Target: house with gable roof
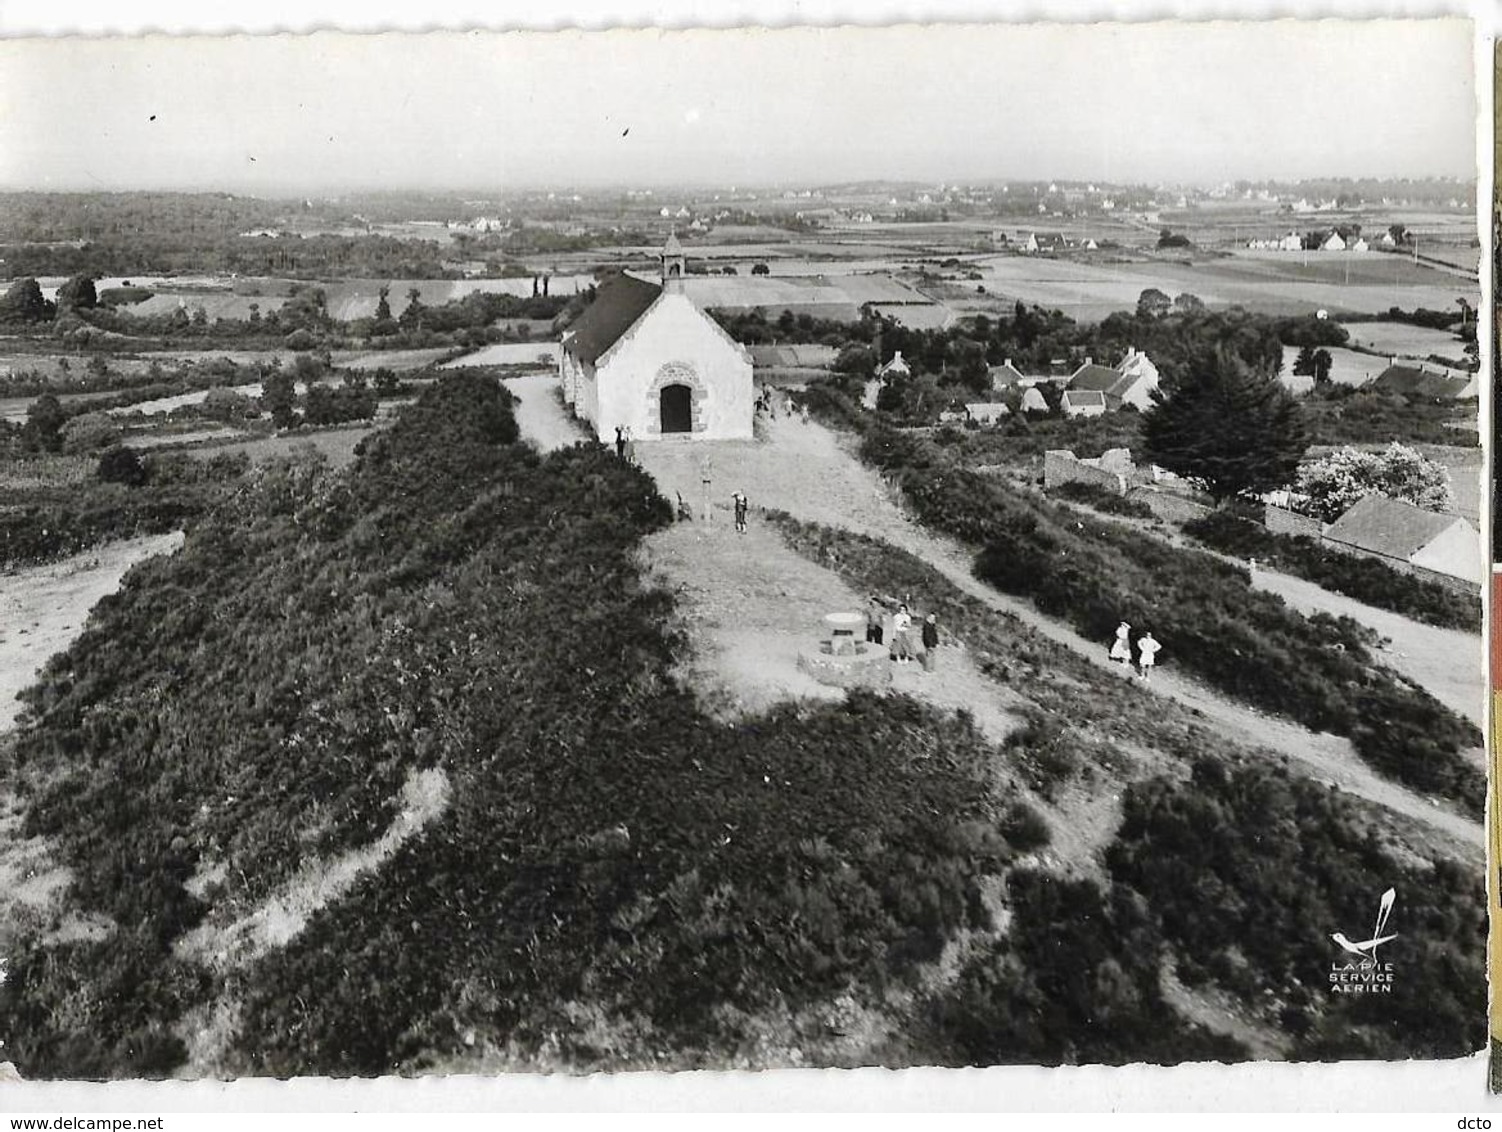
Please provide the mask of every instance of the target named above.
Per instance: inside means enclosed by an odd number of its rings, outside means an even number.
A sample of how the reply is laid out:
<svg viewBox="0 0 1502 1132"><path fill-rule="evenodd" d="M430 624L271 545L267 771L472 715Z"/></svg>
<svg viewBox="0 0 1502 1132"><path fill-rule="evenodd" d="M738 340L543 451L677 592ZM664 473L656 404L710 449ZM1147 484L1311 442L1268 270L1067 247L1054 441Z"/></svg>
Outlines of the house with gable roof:
<svg viewBox="0 0 1502 1132"><path fill-rule="evenodd" d="M1142 411L1150 407L1152 392L1158 388L1160 377L1157 367L1146 354L1131 347L1116 367L1101 366L1089 358L1068 378L1067 391L1078 393L1101 393L1105 411L1116 411L1128 404Z"/></svg>
<svg viewBox="0 0 1502 1132"><path fill-rule="evenodd" d="M1480 586L1486 572L1480 535L1463 516L1428 511L1408 502L1370 494L1348 509L1324 531L1323 540L1342 550L1380 559L1409 572L1430 573Z"/></svg>

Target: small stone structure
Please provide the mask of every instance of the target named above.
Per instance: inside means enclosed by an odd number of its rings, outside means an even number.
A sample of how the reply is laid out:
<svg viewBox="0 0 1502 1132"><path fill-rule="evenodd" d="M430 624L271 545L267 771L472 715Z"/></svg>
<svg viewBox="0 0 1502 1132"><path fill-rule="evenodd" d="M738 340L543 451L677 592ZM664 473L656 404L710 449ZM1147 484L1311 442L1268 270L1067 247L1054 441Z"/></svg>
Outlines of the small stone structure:
<svg viewBox="0 0 1502 1132"><path fill-rule="evenodd" d="M816 646L800 650L796 666L822 684L844 688L860 686L882 686L890 683L892 676L887 648L864 641L866 618L863 613L835 612L826 615L823 620L824 636Z"/></svg>

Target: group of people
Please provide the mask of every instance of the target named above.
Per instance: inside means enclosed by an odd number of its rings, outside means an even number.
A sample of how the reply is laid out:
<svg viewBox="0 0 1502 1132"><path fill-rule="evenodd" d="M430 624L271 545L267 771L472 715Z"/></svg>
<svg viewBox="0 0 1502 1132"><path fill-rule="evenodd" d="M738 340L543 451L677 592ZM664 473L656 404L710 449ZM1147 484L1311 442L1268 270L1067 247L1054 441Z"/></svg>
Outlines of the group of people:
<svg viewBox="0 0 1502 1132"><path fill-rule="evenodd" d="M1156 664L1156 657L1162 645L1147 631L1138 638L1136 644L1138 653L1137 670L1141 678L1146 682L1150 677L1151 671ZM1132 655L1131 625L1123 620L1118 626L1109 654L1112 660L1124 668L1130 668L1133 662Z"/></svg>
<svg viewBox="0 0 1502 1132"><path fill-rule="evenodd" d="M868 601L866 636L867 643L887 646L890 659L899 664L906 664L918 659L927 673L934 670L939 639L936 614L930 613L922 618L916 633L917 640L915 644L914 617L907 603L898 603L894 612L873 594Z"/></svg>
<svg viewBox="0 0 1502 1132"><path fill-rule="evenodd" d="M615 426L615 446L618 457L632 464L636 464L635 444L630 427Z"/></svg>
<svg viewBox="0 0 1502 1132"><path fill-rule="evenodd" d="M770 390L765 390L757 396L754 405L758 417L764 413L772 420L777 419L779 404L782 411L788 418L792 418L795 414L800 415L803 422L807 423L809 419L809 410L807 404L796 405L791 397L784 394L779 397Z"/></svg>

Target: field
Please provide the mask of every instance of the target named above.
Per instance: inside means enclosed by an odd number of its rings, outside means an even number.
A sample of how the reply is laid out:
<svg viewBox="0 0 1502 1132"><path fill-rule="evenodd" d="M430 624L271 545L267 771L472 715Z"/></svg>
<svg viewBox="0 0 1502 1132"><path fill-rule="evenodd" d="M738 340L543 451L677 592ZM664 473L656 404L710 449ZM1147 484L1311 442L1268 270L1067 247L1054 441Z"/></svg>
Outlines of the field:
<svg viewBox="0 0 1502 1132"><path fill-rule="evenodd" d="M1387 367L1387 359L1374 356L1339 347L1327 347L1332 360L1331 381L1340 384L1359 386L1373 379ZM1297 394L1308 391L1313 385L1313 377L1293 375L1293 367L1301 350L1296 347L1284 346L1283 367L1279 376L1284 385Z"/></svg>
<svg viewBox="0 0 1502 1132"><path fill-rule="evenodd" d="M332 468L344 467L353 460L355 446L372 431L369 425L357 427L313 430L249 440L235 443L219 444L189 449L187 454L196 459L206 460L219 457L245 455L255 464L262 464L278 459L316 453L327 459Z"/></svg>
<svg viewBox="0 0 1502 1132"><path fill-rule="evenodd" d="M336 368L355 369L372 369L385 368L397 372L409 372L418 370L435 363L453 351L445 347L421 349L356 351L333 351L332 363Z"/></svg>
<svg viewBox="0 0 1502 1132"><path fill-rule="evenodd" d="M544 365L550 367L556 365L557 344L550 342L530 343L499 343L490 345L443 364L440 368L456 368L474 366L505 365Z"/></svg>
<svg viewBox="0 0 1502 1132"><path fill-rule="evenodd" d="M1380 314L1393 306L1451 309L1456 294L1476 291L1474 285L1408 259L1376 254L1238 252L1218 259L1197 261L1152 260L1109 264L1035 256L982 257L976 261L988 292L1058 310L1080 321L1097 321L1116 311L1134 309L1141 291L1153 286L1172 296L1188 292L1215 308L1240 305L1254 311L1281 315L1308 314L1320 309Z"/></svg>
<svg viewBox="0 0 1502 1132"><path fill-rule="evenodd" d="M1395 322L1357 322L1344 325L1352 342L1385 355L1422 359L1432 354L1459 359L1463 352L1463 345L1452 332Z"/></svg>
<svg viewBox="0 0 1502 1132"><path fill-rule="evenodd" d="M477 292L514 295L522 298L532 295L532 279L524 278L458 280L345 280L321 284L326 293L329 313L334 319L344 321L374 317L379 299L379 290L384 285L389 287L388 302L394 314L398 316L408 303L410 290L418 289L423 305L435 306L458 300ZM549 293L556 295L573 294L586 289L595 282L591 275L558 275L549 279Z"/></svg>

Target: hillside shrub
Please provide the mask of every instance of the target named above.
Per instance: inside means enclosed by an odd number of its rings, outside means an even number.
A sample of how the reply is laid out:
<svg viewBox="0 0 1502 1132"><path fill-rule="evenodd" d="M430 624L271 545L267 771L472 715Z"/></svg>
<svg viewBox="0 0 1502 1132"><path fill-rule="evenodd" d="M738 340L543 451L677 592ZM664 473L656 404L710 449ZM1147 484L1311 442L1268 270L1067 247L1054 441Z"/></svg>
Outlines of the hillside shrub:
<svg viewBox="0 0 1502 1132"><path fill-rule="evenodd" d="M1149 506L1139 500L1133 500L1109 490L1098 484L1079 482L1066 482L1050 490L1049 495L1068 501L1085 505L1094 510L1109 514L1135 518L1152 519L1154 514Z"/></svg>
<svg viewBox="0 0 1502 1132"><path fill-rule="evenodd" d="M1296 1017L1294 1057L1309 1059L1466 1056L1482 1046L1485 1036L1485 901L1480 878L1448 860L1425 862L1389 851L1364 815L1330 788L1260 763L1228 764L1208 757L1196 763L1188 779L1161 777L1131 786L1126 793L1123 822L1107 857L1112 878L1140 892L1157 925L1179 954L1179 974L1190 986L1216 982L1275 1024ZM1384 888L1396 889L1392 928L1399 936L1381 955L1396 965L1391 994L1332 995L1327 973L1344 955L1329 938L1337 930L1364 940Z"/></svg>
<svg viewBox="0 0 1502 1132"><path fill-rule="evenodd" d="M147 470L138 453L128 446L117 445L106 450L100 458L95 477L104 482L124 484L128 486L138 486L146 482L148 475Z"/></svg>

